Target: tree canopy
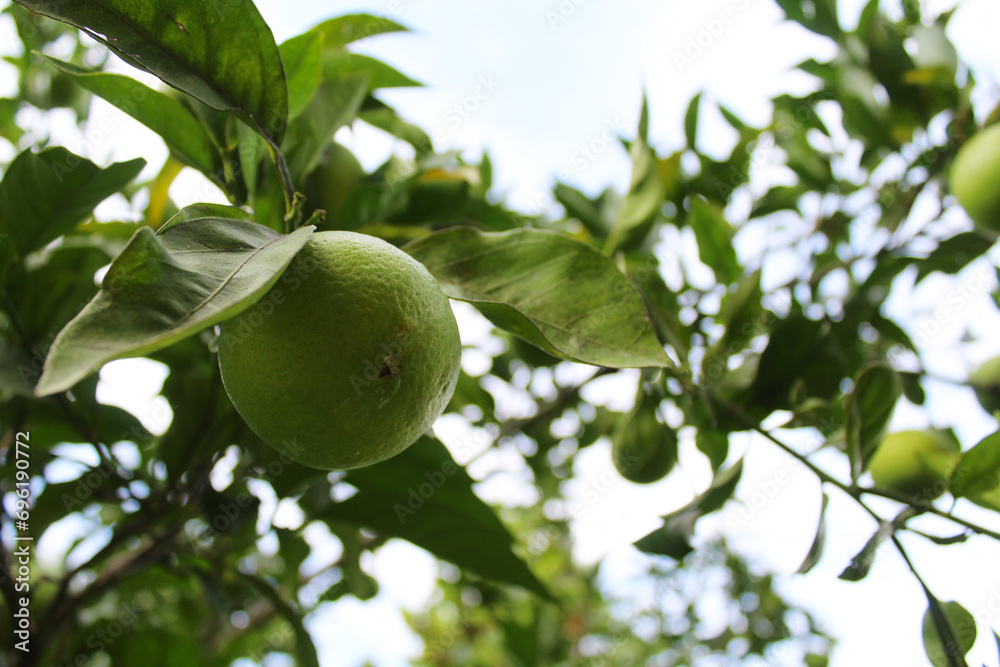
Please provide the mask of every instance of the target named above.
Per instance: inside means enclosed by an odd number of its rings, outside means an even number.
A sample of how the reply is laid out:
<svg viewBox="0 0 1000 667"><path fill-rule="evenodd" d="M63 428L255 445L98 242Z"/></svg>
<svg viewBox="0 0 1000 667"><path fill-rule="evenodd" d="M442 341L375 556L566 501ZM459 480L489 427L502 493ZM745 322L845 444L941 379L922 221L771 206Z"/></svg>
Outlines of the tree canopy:
<svg viewBox="0 0 1000 667"><path fill-rule="evenodd" d="M227 665L284 653L300 666L321 665L319 612L379 595L371 558L393 540L407 541L438 559L439 579L429 606L405 617L425 645L413 665L827 665L834 641L809 613L781 597L773 579L698 521L735 507L746 451L735 440L778 449L822 484L823 500L799 574L810 572L824 557L828 494L851 498L872 520L872 536L839 577L864 580L885 548L901 554L928 603L921 634L932 665L963 666L974 643L1000 655L996 615L941 598L899 536L915 536L945 548L971 540L1000 540L1000 434L964 441L953 424L888 438L895 410L932 411L927 347L947 321L985 293L998 308L997 269L990 259L1000 225L988 204L960 206L949 171L964 147L989 134L999 112L973 103L981 87L944 32L952 12L932 16L907 0L898 13L867 2L854 29L842 28L835 0L777 3L790 20L836 44L836 57L797 66L816 81L812 93L777 95L769 123L759 127L698 94L687 104L681 149L666 153L649 140L651 106L644 101L637 128L618 137L633 169L627 190L590 193L556 182L553 210L526 215L494 197L491 161L435 151L435 139L381 99L380 90L420 85L388 64L354 52L355 42L407 28L383 16L338 15L278 45L252 0L57 3L21 0L6 9L23 44L17 94L0 100L0 137L14 149L0 181L0 462L3 499L0 603L8 620L0 665ZM237 414L219 378L217 325L241 313L268 317L267 293L317 230L347 230L384 238L425 265L448 297L490 323L478 364L465 364L441 425L396 457L366 468L334 473L302 466L263 443ZM642 564L629 591L602 584L601 569L574 562L572 523L611 484L669 484L693 465L708 466L712 478L634 544ZM154 177L140 181L144 158L100 165L25 127L24 111L70 110L83 128L96 95L159 135L170 155ZM166 374L160 393L171 409L151 422L98 399L99 370L110 361L140 357L160 363ZM371 126L406 147L370 172L333 135L358 124ZM960 286L911 323L885 307L888 298L942 276L954 276ZM989 364L946 378L995 419L1000 370ZM230 202L176 205L168 191L183 170L198 172ZM712 104L739 138L726 157L706 155L701 119ZM535 503L487 503L483 481L505 472L528 481ZM95 207L115 195L143 211L136 219L97 219ZM635 395L624 410L595 398L594 388L609 381ZM580 477L582 456L599 456L606 466L596 478ZM1000 164L996 142L981 149L984 173ZM135 77L109 71L116 57L134 67ZM767 272L781 262L793 268L778 282ZM275 505L285 506L296 519L277 519Z"/></svg>

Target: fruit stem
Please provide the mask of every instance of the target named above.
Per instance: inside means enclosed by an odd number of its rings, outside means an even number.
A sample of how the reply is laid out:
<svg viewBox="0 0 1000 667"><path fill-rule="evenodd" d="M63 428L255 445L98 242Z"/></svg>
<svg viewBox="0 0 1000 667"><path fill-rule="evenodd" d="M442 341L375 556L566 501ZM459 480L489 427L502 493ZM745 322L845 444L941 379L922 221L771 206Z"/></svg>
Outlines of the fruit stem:
<svg viewBox="0 0 1000 667"><path fill-rule="evenodd" d="M939 509L929 502L915 502L914 499L888 490L846 484L815 465L808 458L777 438L768 431L748 418L738 406L722 402L721 406L748 428L758 433L799 461L818 477L821 482L831 484L853 498L860 506L881 523L883 519L865 504L861 497L865 494L888 498L907 505L915 509L947 519L976 533L1000 541L1000 533L983 527Z"/></svg>

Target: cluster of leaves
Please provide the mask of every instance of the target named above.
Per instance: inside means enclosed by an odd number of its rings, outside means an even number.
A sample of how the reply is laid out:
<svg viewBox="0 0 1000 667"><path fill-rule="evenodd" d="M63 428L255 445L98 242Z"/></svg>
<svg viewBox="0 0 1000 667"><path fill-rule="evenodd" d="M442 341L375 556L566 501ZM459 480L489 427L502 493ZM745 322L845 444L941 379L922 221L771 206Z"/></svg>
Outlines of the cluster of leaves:
<svg viewBox="0 0 1000 667"><path fill-rule="evenodd" d="M84 443L100 460L71 481L49 483L36 474L30 527L39 537L69 514L108 538L95 555L36 577L31 590L39 652L21 656L21 666L100 655L125 665L154 646L163 663L219 665L280 650L306 666L319 662L301 619L323 602L376 595L378 583L362 567L363 556L397 536L460 568L431 612L410 619L426 640L428 664L493 664L500 651L510 665L578 664L589 658L631 663L655 654L676 665L723 653L748 661L791 639L810 664L824 664L827 646L808 618L791 609L735 556L692 543L699 517L721 509L739 485L742 458L729 450L729 433L758 430L810 466L823 482L862 500L865 493L893 497L910 507L881 526L866 549L870 556L918 513L938 513L972 531L990 533L933 504L860 485L898 399L923 404L918 346L880 308L893 281L914 264L920 281L935 271L953 275L993 246L986 232L907 224L919 196L943 209L943 170L975 127L969 96L973 86L943 32L948 15L926 22L913 8L893 22L870 1L854 31L842 30L831 0L805 14L795 2L779 2L790 18L838 45L837 59L800 65L820 82L808 97L779 96L769 126L755 129L720 107L739 139L726 159L702 153L698 121L707 102L696 96L687 110L684 149L661 157L650 143L645 105L635 139L622 141L634 164L629 192L591 196L560 183L553 192L565 215L524 217L490 201L491 165L434 153L429 137L376 97L378 89L416 84L401 72L350 50L354 40L405 29L388 19L364 15L336 17L278 46L250 0L164 2L154 17L116 0L84 6L23 0L20 5L81 29L127 62L172 86L166 91L96 68L101 61L81 45L58 59L51 42L74 31L13 6L26 49L18 64L26 90L0 107L3 137L17 143L16 109L55 105L55 81L74 82L72 103L85 111L85 89L160 134L171 156L153 180L135 185L142 159L102 168L59 147L23 151L7 166L0 188L0 434L5 473L13 473L15 434L31 432L33 470L68 460L58 443ZM300 466L264 446L235 413L218 377L211 327L245 309L255 307L314 229L345 229L385 237L425 264L451 298L471 303L495 325L504 346L480 377L463 373L449 409L483 438L455 456L463 462L493 447L522 459L542 500L561 500L577 451L615 441L615 451L633 453L655 440L660 471L644 478L616 460L628 479L658 480L676 463L677 436L663 415L677 413L716 474L711 486L635 545L653 556L649 577L664 594L640 613L615 614L610 600L568 557L567 516L552 516L543 508L504 508L504 520L474 493L474 482L443 444L428 435L400 456L368 469L332 475ZM95 373L107 360L145 355L169 370L161 392L174 414L154 436L131 413L97 402ZM786 428L814 428L852 463L850 480L835 479L758 426L777 409L790 415ZM392 157L370 174L332 136L353 123L368 123L409 145L414 159ZM967 611L929 599L928 649L937 664L964 665ZM976 497L998 486L997 438L965 452L950 494ZM719 632L707 632L687 582L726 569L732 616ZM643 368L633 411L620 414L583 398L587 384L624 368ZM222 190L232 205L174 206L166 192L182 168L195 169ZM149 201L139 222L95 222L93 207L117 191L133 198L142 188ZM306 565L305 525L322 524L344 547L335 562ZM260 513L260 498L271 493L303 510L304 525L281 529ZM770 254L794 253L802 269L783 285L768 279ZM757 257L740 257L734 248L776 229L788 238ZM502 420L502 395L530 398L530 417ZM582 382L564 381L563 369L579 363L600 367ZM822 557L823 517L802 572ZM698 257L671 250L671 241L694 242ZM220 464L232 468L229 483L211 483ZM2 587L6 606L15 599L8 568Z"/></svg>

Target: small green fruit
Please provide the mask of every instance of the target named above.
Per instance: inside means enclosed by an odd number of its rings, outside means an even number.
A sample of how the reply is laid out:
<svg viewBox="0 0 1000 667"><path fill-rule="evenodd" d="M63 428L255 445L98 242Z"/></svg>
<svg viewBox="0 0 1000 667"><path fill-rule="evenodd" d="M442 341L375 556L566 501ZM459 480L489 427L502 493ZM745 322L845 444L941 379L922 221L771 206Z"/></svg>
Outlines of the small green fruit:
<svg viewBox="0 0 1000 667"><path fill-rule="evenodd" d="M326 211L325 229L343 229L340 218L345 200L366 174L365 170L352 152L334 141L325 151L319 163L306 179L304 192L309 210L322 209Z"/></svg>
<svg viewBox="0 0 1000 667"><path fill-rule="evenodd" d="M887 435L880 443L869 463L869 469L876 485L911 497L915 500L930 500L939 496L945 491L947 478L959 456L957 444L931 431L903 431Z"/></svg>
<svg viewBox="0 0 1000 667"><path fill-rule="evenodd" d="M980 403L988 413L993 414L1000 410L1000 357L995 357L985 362L975 371L970 376L969 383L973 388Z"/></svg>
<svg viewBox="0 0 1000 667"><path fill-rule="evenodd" d="M443 412L456 386L460 365L461 347L457 325L448 300L424 266L405 253L378 238L350 232L315 232L271 290L257 303L220 326L219 363L225 389L240 415L262 440L301 464L322 469L348 469L370 465L398 454L421 436Z"/></svg>
<svg viewBox="0 0 1000 667"><path fill-rule="evenodd" d="M959 151L951 167L949 178L949 187L974 222L987 229L1000 231L1000 188L996 187L1000 179L1000 124L994 124L981 131L966 142Z"/></svg>
<svg viewBox="0 0 1000 667"><path fill-rule="evenodd" d="M625 479L637 483L651 483L659 480L667 475L678 461L678 442L676 432L668 426L659 422L656 417L657 400L653 397L644 395L630 415L619 426L613 436L612 445L612 459L617 470Z"/></svg>

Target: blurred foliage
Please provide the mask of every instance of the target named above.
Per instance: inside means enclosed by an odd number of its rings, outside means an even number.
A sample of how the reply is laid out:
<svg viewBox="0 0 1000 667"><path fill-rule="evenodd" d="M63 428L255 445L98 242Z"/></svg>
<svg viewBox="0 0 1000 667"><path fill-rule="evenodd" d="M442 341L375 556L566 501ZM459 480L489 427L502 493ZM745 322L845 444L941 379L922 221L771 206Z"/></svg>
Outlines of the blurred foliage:
<svg viewBox="0 0 1000 667"><path fill-rule="evenodd" d="M770 124L752 128L726 107L717 109L738 137L726 158L705 155L701 118L713 100L698 94L686 109L683 147L664 153L649 141L651 110L644 103L636 137L620 137L634 167L628 191L591 194L558 182L552 209L517 213L495 199L489 156L477 161L435 152L429 137L377 97L380 88L418 85L404 73L352 51L352 42L405 27L367 14L336 17L276 47L287 82L287 100L237 100L229 110L214 108L206 91L184 79L158 91L98 75L108 51L80 40L76 29L13 5L5 10L25 47L16 58L20 93L0 102L0 137L18 150L44 148L47 113L67 108L85 128L92 90L161 134L172 155L155 177L135 183L91 164L103 182L78 197L62 184L22 176L8 163L0 190L0 441L5 541L13 524L17 433L31 433L31 534L74 535L62 561L32 559L33 653L21 655L5 629L0 665L96 664L221 665L283 652L300 665L319 664L303 618L347 596L369 601L380 589L369 568L371 555L393 537L411 541L441 559L440 579L429 608L406 615L426 646L420 665L656 665L826 664L831 642L808 615L780 598L770 575L755 571L716 536L697 533L697 520L724 507L739 486L743 453L730 450L728 434L751 431L777 410L854 463L852 479L820 478L860 495L886 493L859 485L897 399L924 404L921 335L886 316L882 306L893 287L960 272L991 249L997 236L955 215L944 174L963 142L980 130L970 101L976 83L943 32L951 15L924 16L913 2L895 19L869 1L853 31L840 27L834 1L778 2L789 18L837 45L834 59L798 65L817 82L809 95L777 95ZM637 290L656 338L675 364L639 371L634 406L624 413L587 401L588 388L620 370L576 365L559 345L538 348L521 321L470 298L495 325L482 374L464 371L447 412L472 435L446 447L430 435L397 459L344 475L299 467L262 443L238 417L220 383L211 327L146 355L169 371L160 393L171 409L146 420L97 401L95 376L46 398L32 393L57 332L99 291L97 277L141 228L210 216L249 218L282 234L303 221L379 236L401 247L459 225L484 231L545 230L589 246L629 279L622 291ZM620 591L572 559L570 492L578 453L599 450L615 480L611 449L656 462L637 482L684 474L676 463L678 440L694 443L716 474L712 483L637 543L644 571ZM496 463L474 478L462 466L498 453L528 481L537 499L531 506L490 507L478 497L478 482L506 472ZM850 576L864 577L878 546L922 511L948 515L966 483L956 478L942 500L896 498L912 509L881 525ZM333 135L338 129L363 124L380 129L406 146L370 172ZM176 206L167 191L183 168L199 170L241 208ZM978 479L970 501L995 510L1000 459L992 442L962 443ZM959 646L947 619L961 615L928 592L928 646ZM95 220L92 208L116 190L143 216L134 220ZM52 152L22 158L32 174L80 157ZM307 529L331 535L340 555L318 562ZM11 554L5 553L0 587L6 619L14 603ZM303 518L279 525L263 508L275 500L300 510ZM19 228L25 200L63 203ZM776 257L794 258L800 270L779 285L770 273ZM555 285L562 303L583 308L570 276ZM802 573L823 557L823 516ZM164 63L142 61L155 74L178 58L164 37ZM175 0L195 20L212 3ZM261 105L281 116L284 124L262 125ZM239 57L236 46L220 43L219 58ZM916 219L918 199L934 219Z"/></svg>

